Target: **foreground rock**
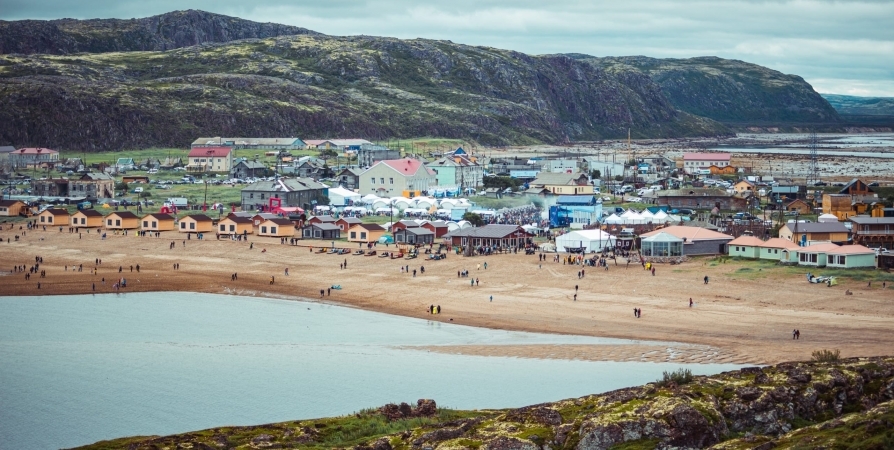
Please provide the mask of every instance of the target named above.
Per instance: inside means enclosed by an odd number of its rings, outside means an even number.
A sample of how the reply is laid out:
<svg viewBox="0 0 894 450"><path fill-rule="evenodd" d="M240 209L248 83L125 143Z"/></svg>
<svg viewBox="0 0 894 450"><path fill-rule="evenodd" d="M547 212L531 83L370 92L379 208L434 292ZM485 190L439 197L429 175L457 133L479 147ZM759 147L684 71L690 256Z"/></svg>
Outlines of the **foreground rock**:
<svg viewBox="0 0 894 450"><path fill-rule="evenodd" d="M415 409L408 404L392 405L350 416L248 427L231 427L158 438L130 438L94 444L87 449L238 448L325 448L334 447L383 450L402 449L594 449L629 448L656 449L831 448L831 442L846 443L849 448L894 448L894 357L849 359L831 363L786 363L763 368L754 367L695 379L685 384L655 383L595 395L503 411L455 411L438 409L432 400L419 400Z"/></svg>

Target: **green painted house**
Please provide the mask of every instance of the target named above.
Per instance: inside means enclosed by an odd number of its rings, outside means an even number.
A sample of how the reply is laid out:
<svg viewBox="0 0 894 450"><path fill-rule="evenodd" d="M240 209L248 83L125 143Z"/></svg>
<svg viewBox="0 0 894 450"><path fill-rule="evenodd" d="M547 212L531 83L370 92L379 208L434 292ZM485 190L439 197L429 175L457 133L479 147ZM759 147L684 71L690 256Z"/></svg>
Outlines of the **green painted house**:
<svg viewBox="0 0 894 450"><path fill-rule="evenodd" d="M763 241L753 236L741 236L727 243L728 252L729 256L756 259L759 257L759 252Z"/></svg>

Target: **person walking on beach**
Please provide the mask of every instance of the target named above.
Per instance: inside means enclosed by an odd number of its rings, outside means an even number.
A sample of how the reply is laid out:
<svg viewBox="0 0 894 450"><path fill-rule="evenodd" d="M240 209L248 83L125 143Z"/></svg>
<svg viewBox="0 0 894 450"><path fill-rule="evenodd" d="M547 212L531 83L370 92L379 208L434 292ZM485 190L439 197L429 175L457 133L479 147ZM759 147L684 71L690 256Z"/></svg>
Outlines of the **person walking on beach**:
<svg viewBox="0 0 894 450"><path fill-rule="evenodd" d="M691 297L689 300L689 307L691 308L693 305L693 300Z"/></svg>
<svg viewBox="0 0 894 450"><path fill-rule="evenodd" d="M321 288L320 293L321 298L323 298L325 293L325 291L326 290L322 289Z"/></svg>
<svg viewBox="0 0 894 450"><path fill-rule="evenodd" d="M476 286L480 285L478 284L480 283L478 278L476 278L475 281Z"/></svg>
<svg viewBox="0 0 894 450"><path fill-rule="evenodd" d="M573 301L576 301L577 297L577 293L576 292L573 296Z"/></svg>
<svg viewBox="0 0 894 450"><path fill-rule="evenodd" d="M704 284L708 284L709 282L709 278L706 274L706 276L704 276Z"/></svg>

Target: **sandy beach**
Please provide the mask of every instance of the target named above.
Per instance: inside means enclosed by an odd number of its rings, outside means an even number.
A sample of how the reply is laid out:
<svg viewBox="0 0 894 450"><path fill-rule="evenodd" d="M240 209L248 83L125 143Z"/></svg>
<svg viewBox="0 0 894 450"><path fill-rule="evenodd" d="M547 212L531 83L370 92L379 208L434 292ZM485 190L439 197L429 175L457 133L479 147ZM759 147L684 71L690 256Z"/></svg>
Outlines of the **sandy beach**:
<svg viewBox="0 0 894 450"><path fill-rule="evenodd" d="M621 258L606 271L587 266L583 279L576 276L581 267L538 261L538 257L518 254L483 257L450 256L444 261L409 260L347 255L314 254L308 247L283 245L275 238L250 237L249 242L192 239L183 244L184 236L170 231L158 238L112 235L101 241L96 233L72 234L65 230L29 231L16 242L13 237L21 231L4 223L0 248L0 295L90 294L95 282L97 292L113 292L112 285L119 277L127 278L127 287L119 292L162 291L187 291L323 301L387 313L489 328L631 339L639 342L622 345L578 346L539 346L533 345L432 347L427 350L463 354L587 360L706 362L761 364L808 359L816 349L840 349L843 356L887 355L894 344L894 285L883 290L880 282L845 281L834 287L806 283L803 273L771 269L740 270L748 263L729 261L721 264L710 258L694 258L680 265L658 264L655 276ZM33 266L36 256L43 257L47 278L10 272L15 265ZM411 271L425 266L425 274L405 274L399 267L408 265ZM441 315L429 315L426 308L432 304L442 306ZM320 290L334 285L343 286L320 299ZM470 278L457 278L458 270L469 269ZM97 258L102 260L96 275L90 273ZM793 328L801 331L800 340L792 340ZM642 318L634 318L633 308L642 308ZM71 266L83 264L83 272L72 271ZM579 285L577 302L573 300L575 285ZM470 279L478 278L480 284L470 287ZM340 243L355 251L357 244ZM347 269L338 268L347 259Z"/></svg>

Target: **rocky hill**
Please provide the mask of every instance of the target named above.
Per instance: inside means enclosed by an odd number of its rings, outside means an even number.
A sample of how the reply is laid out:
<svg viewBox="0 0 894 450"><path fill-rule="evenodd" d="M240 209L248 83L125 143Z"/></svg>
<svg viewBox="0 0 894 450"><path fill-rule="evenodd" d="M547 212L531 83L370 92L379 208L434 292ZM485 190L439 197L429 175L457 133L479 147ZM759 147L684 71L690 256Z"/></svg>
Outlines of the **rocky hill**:
<svg viewBox="0 0 894 450"><path fill-rule="evenodd" d="M584 55L574 55L577 59L610 71L634 71L645 74L657 83L673 106L679 110L732 125L838 124L842 121L834 108L798 75L788 75L751 63L714 57L703 57L684 59L659 59L640 56L595 58Z"/></svg>
<svg viewBox="0 0 894 450"><path fill-rule="evenodd" d="M415 408L406 404L391 405L340 418L295 421L249 427L225 427L165 437L124 438L83 447L90 450L109 449L142 450L168 448L352 448L360 450L427 449L578 449L582 450L635 449L815 449L819 448L894 449L894 358L854 358L831 363L787 363L765 368L754 367L712 376L688 378L680 374L660 382L595 395L509 410L489 411L457 411L438 409L432 400L420 400Z"/></svg>
<svg viewBox="0 0 894 450"><path fill-rule="evenodd" d="M186 146L197 137L214 135L327 137L352 136L373 140L430 136L465 139L488 145L556 143L626 137L653 138L727 135L740 124L838 123L837 113L804 80L751 64L714 58L663 60L639 57L595 58L584 55L528 55L512 51L422 39L406 40L366 36L330 37L295 27L257 23L193 10L134 20L77 20L0 22L0 66L0 145L38 146L81 151Z"/></svg>
<svg viewBox="0 0 894 450"><path fill-rule="evenodd" d="M237 18L202 11L188 10L137 19L102 19L84 20L66 19L46 21L34 20L10 21L0 21L0 54L55 54L59 55L83 52L91 53L137 51L161 51L208 43L220 43L249 38L264 38L286 35L317 34L304 28L270 23L259 23Z"/></svg>

